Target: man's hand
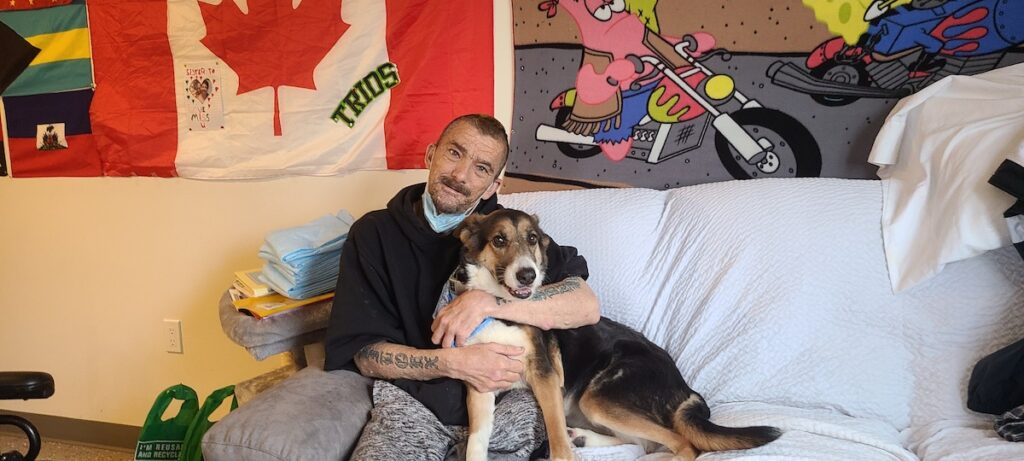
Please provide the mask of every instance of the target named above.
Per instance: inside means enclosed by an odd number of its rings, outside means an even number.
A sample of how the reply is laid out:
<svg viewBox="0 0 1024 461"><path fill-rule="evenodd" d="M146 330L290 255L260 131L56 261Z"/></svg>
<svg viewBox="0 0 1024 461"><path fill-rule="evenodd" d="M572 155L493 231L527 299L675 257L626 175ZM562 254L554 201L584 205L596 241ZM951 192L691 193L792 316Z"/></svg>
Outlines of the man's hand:
<svg viewBox="0 0 1024 461"><path fill-rule="evenodd" d="M450 365L453 372L451 377L464 381L478 392L485 393L507 389L521 380L524 369L524 365L519 358L525 351L522 347L504 345L495 343L482 343L468 346L450 351L453 355Z"/></svg>
<svg viewBox="0 0 1024 461"><path fill-rule="evenodd" d="M434 344L438 344L445 348L452 348L454 343L459 346L463 346L475 328L480 325L486 317L490 316L498 309L497 299L492 295L480 290L470 290L455 298L446 306L442 310L434 320L431 327L433 334L431 340Z"/></svg>

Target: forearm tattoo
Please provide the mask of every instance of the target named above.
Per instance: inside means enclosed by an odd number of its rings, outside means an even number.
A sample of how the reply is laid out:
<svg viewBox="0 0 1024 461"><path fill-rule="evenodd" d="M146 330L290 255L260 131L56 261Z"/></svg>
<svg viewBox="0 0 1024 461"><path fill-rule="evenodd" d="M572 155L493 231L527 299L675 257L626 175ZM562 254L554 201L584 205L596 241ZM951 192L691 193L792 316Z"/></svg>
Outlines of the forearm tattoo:
<svg viewBox="0 0 1024 461"><path fill-rule="evenodd" d="M383 366L395 367L401 369L437 369L439 357L435 356L406 354L401 352L397 353L379 351L375 345L368 345L362 349L357 353L356 358L371 361Z"/></svg>
<svg viewBox="0 0 1024 461"><path fill-rule="evenodd" d="M572 292L581 287L580 279L576 277L572 277L566 279L561 282L541 287L531 298L534 300L545 300L557 295Z"/></svg>
<svg viewBox="0 0 1024 461"><path fill-rule="evenodd" d="M540 287L529 299L532 301L539 301L548 299L557 295L571 292L581 288L581 279L578 277L570 277L560 282ZM503 299L505 298L496 298L497 304L500 305L506 304L514 301Z"/></svg>

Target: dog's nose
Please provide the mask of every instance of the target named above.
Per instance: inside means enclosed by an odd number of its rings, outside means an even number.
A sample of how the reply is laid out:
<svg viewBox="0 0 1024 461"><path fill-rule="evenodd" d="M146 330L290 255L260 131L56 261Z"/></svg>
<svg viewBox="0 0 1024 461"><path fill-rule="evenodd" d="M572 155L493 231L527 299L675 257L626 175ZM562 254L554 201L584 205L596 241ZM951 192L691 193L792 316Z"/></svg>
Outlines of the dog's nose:
<svg viewBox="0 0 1024 461"><path fill-rule="evenodd" d="M522 268L516 272L516 277L517 281L524 285L532 284L536 277L536 271L532 268Z"/></svg>

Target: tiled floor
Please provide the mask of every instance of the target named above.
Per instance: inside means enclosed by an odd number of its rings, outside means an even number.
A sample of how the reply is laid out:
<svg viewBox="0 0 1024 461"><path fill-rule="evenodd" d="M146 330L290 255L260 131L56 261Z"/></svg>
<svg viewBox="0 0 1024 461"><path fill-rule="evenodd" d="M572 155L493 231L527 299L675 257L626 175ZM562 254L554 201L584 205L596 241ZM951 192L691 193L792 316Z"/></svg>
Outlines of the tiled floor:
<svg viewBox="0 0 1024 461"><path fill-rule="evenodd" d="M38 460L43 461L132 461L134 453L131 449L88 446L62 441L44 439ZM23 454L27 452L28 444L24 437L20 437L4 433L0 435L0 453L17 450Z"/></svg>

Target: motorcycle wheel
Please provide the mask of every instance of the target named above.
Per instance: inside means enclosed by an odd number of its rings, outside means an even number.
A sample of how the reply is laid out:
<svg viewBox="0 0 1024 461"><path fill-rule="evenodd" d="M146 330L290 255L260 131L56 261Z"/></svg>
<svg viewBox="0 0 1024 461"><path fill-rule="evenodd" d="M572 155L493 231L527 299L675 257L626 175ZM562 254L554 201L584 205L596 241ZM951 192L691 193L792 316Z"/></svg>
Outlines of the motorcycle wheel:
<svg viewBox="0 0 1024 461"><path fill-rule="evenodd" d="M556 144L559 150L568 157L579 159L592 157L601 153L600 147L595 146L558 142ZM555 119L555 127L562 128L572 111L572 107L562 107L557 111Z"/></svg>
<svg viewBox="0 0 1024 461"><path fill-rule="evenodd" d="M854 64L840 63L832 61L814 69L809 73L814 77L831 82L862 86L869 86L869 75L863 66ZM811 96L813 100L823 105L831 107L835 107L847 105L859 99L858 97L850 96L840 96L815 94Z"/></svg>
<svg viewBox="0 0 1024 461"><path fill-rule="evenodd" d="M750 179L766 177L820 177L822 163L820 149L812 134L797 120L779 110L764 108L746 108L730 114L734 121L756 139L763 137L771 141L774 146L773 151L781 164L775 172L769 173L762 171L755 165L748 164L730 144L726 138L718 131L715 135L715 146L721 162L728 172L736 179Z"/></svg>

